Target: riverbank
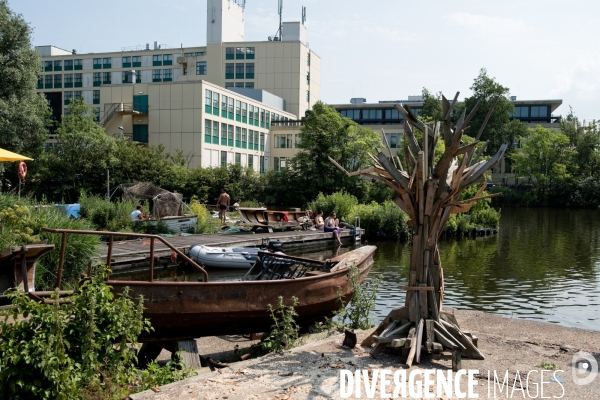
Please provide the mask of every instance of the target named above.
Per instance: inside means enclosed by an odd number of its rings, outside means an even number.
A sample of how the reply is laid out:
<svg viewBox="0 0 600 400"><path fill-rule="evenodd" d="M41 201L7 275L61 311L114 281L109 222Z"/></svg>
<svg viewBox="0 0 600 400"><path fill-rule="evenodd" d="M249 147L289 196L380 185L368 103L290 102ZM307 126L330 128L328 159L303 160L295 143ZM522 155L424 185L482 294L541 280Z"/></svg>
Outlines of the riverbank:
<svg viewBox="0 0 600 400"><path fill-rule="evenodd" d="M540 398L541 365L556 365L558 371L555 376L563 379L565 383L549 382L552 372L544 374L543 396L567 399L597 399L600 391L600 376L588 386L577 386L572 379L574 355L580 350L594 355L597 361L600 357L600 332L560 326L553 324L506 318L496 315L472 311L455 310L455 314L462 329L471 332L479 338L478 346L487 359L482 361L462 359L462 369L479 369L478 383L474 390L482 398L488 398L487 370L492 371L491 398L518 398ZM319 399L340 398L340 370L367 370L388 369L394 371L407 368L401 356L384 352L376 360L368 354L368 349L358 346L353 350L341 346L343 335L337 334L327 337L326 332L306 337L306 343L282 355L271 354L258 359L235 363L220 371L200 370L198 376L161 387L156 392L151 390L129 396L132 400L151 399L227 399L231 400L254 399ZM201 355L219 355L223 359L232 353L236 345L243 348L254 342L239 337L199 338L198 343ZM452 362L450 354L444 354L440 360L433 360L426 355L420 365L414 365L406 371L407 377L413 369L434 369L445 371L451 369ZM503 396L496 386L496 397L493 396L493 370L503 379L507 371L510 383L508 394L504 386ZM522 392L518 381L513 384L517 370L521 375L522 389L529 388L529 396ZM359 340L367 336L369 332L358 332ZM374 398L380 398L378 382ZM363 385L362 398L367 398ZM534 370L539 371L530 373L527 385L527 374ZM464 378L462 388L467 386Z"/></svg>

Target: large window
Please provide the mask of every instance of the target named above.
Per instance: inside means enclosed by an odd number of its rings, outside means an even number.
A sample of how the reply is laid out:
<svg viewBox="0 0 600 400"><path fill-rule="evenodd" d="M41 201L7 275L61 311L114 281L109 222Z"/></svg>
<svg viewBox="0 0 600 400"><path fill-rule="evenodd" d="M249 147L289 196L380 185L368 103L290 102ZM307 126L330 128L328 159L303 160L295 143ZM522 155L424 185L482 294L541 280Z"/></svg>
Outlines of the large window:
<svg viewBox="0 0 600 400"><path fill-rule="evenodd" d="M73 97L75 101L83 99L82 98L82 91L74 91L74 93Z"/></svg>
<svg viewBox="0 0 600 400"><path fill-rule="evenodd" d="M259 107L254 106L254 124L255 126L259 126Z"/></svg>
<svg viewBox="0 0 600 400"><path fill-rule="evenodd" d="M55 60L54 63L54 71L62 71L62 60Z"/></svg>
<svg viewBox="0 0 600 400"><path fill-rule="evenodd" d="M172 65L172 61L173 55L171 54L164 54L163 57L163 66L168 66Z"/></svg>
<svg viewBox="0 0 600 400"><path fill-rule="evenodd" d="M122 57L122 67L125 68L130 68L132 66L131 63L131 57L129 56L125 56L127 57Z"/></svg>
<svg viewBox="0 0 600 400"><path fill-rule="evenodd" d="M207 74L207 70L206 61L196 62L196 75L205 75Z"/></svg>
<svg viewBox="0 0 600 400"><path fill-rule="evenodd" d="M153 55L153 66L162 66L162 55Z"/></svg>
<svg viewBox="0 0 600 400"><path fill-rule="evenodd" d="M264 151L265 149L265 135L264 133L260 133L260 151Z"/></svg>
<svg viewBox="0 0 600 400"><path fill-rule="evenodd" d="M227 107L228 97L224 95L222 96L221 97L221 117L223 118L227 118Z"/></svg>
<svg viewBox="0 0 600 400"><path fill-rule="evenodd" d="M73 86L73 74L65 74L64 77L64 87L67 88L72 88Z"/></svg>
<svg viewBox="0 0 600 400"><path fill-rule="evenodd" d="M205 91L205 112L207 113L211 113L212 97L212 91L211 91L207 89Z"/></svg>
<svg viewBox="0 0 600 400"><path fill-rule="evenodd" d="M219 122L217 121L213 121L213 127L212 144L219 144Z"/></svg>
<svg viewBox="0 0 600 400"><path fill-rule="evenodd" d="M236 115L235 120L239 122L241 122L241 102L238 100L237 99L235 103L236 105L235 113Z"/></svg>
<svg viewBox="0 0 600 400"><path fill-rule="evenodd" d="M44 61L44 71L47 72L51 72L52 70L52 61Z"/></svg>
<svg viewBox="0 0 600 400"><path fill-rule="evenodd" d="M254 124L254 107L253 105L249 105L249 124L252 125Z"/></svg>
<svg viewBox="0 0 600 400"><path fill-rule="evenodd" d="M64 63L64 71L73 70L73 60L65 60Z"/></svg>
<svg viewBox="0 0 600 400"><path fill-rule="evenodd" d="M62 75L60 74L55 74L54 77L54 88L62 88Z"/></svg>
<svg viewBox="0 0 600 400"><path fill-rule="evenodd" d="M111 63L112 59L110 58L103 58L103 68L106 69L110 69L111 67Z"/></svg>
<svg viewBox="0 0 600 400"><path fill-rule="evenodd" d="M254 59L255 57L255 47L247 47L246 50L246 59Z"/></svg>
<svg viewBox="0 0 600 400"><path fill-rule="evenodd" d="M231 97L229 97L228 100L228 118L232 120L233 120L234 116L234 99Z"/></svg>
<svg viewBox="0 0 600 400"><path fill-rule="evenodd" d="M215 92L213 92L213 103L212 114L218 116L219 114L219 94Z"/></svg>
<svg viewBox="0 0 600 400"><path fill-rule="evenodd" d="M242 63L236 63L235 66L235 78L238 79L244 79L244 64Z"/></svg>
<svg viewBox="0 0 600 400"><path fill-rule="evenodd" d="M162 70L158 69L154 69L152 72L152 78L153 82L160 82L162 81L161 77L162 73Z"/></svg>
<svg viewBox="0 0 600 400"><path fill-rule="evenodd" d="M243 47L237 47L236 50L236 59L244 59L245 52L245 48Z"/></svg>
<svg viewBox="0 0 600 400"><path fill-rule="evenodd" d="M235 146L236 148L240 148L241 146L241 127L236 127L235 139Z"/></svg>
<svg viewBox="0 0 600 400"><path fill-rule="evenodd" d="M141 56L132 56L132 67L141 67Z"/></svg>
<svg viewBox="0 0 600 400"><path fill-rule="evenodd" d="M226 146L227 144L227 124L221 123L221 145Z"/></svg>
<svg viewBox="0 0 600 400"><path fill-rule="evenodd" d="M253 159L253 155L249 154L248 157L248 165L247 165L248 167L253 169L254 168L253 161L254 161Z"/></svg>
<svg viewBox="0 0 600 400"><path fill-rule="evenodd" d="M71 91L65 91L64 94L64 105L69 105L73 98L73 92Z"/></svg>
<svg viewBox="0 0 600 400"><path fill-rule="evenodd" d="M242 102L241 104L242 106L242 122L245 123L247 122L247 103Z"/></svg>
<svg viewBox="0 0 600 400"><path fill-rule="evenodd" d="M527 106L516 106L515 109L514 113L511 115L512 117L521 118L528 118L529 116L529 107Z"/></svg>
<svg viewBox="0 0 600 400"><path fill-rule="evenodd" d="M268 111L266 111L265 122L265 127L266 129L270 129L270 112Z"/></svg>
<svg viewBox="0 0 600 400"><path fill-rule="evenodd" d="M254 89L254 82L245 82L245 88Z"/></svg>
<svg viewBox="0 0 600 400"><path fill-rule="evenodd" d="M100 90L94 90L93 93L93 104L100 104Z"/></svg>
<svg viewBox="0 0 600 400"><path fill-rule="evenodd" d="M234 129L233 125L228 125L228 141L227 145L230 147L234 146Z"/></svg>
<svg viewBox="0 0 600 400"><path fill-rule="evenodd" d="M206 119L205 122L205 143L211 143L211 137L212 123L210 120Z"/></svg>
<svg viewBox="0 0 600 400"><path fill-rule="evenodd" d="M265 111L264 109L260 109L260 126L261 128L265 128Z"/></svg>
<svg viewBox="0 0 600 400"><path fill-rule="evenodd" d="M246 63L246 79L254 79L254 63Z"/></svg>
<svg viewBox="0 0 600 400"><path fill-rule="evenodd" d="M548 115L548 106L531 106L531 117L547 117Z"/></svg>
<svg viewBox="0 0 600 400"><path fill-rule="evenodd" d="M103 72L102 74L103 78L102 80L103 84L111 84L111 72Z"/></svg>
<svg viewBox="0 0 600 400"><path fill-rule="evenodd" d="M237 165L241 165L241 153L237 153L236 151L235 156L235 164Z"/></svg>
<svg viewBox="0 0 600 400"><path fill-rule="evenodd" d="M241 147L245 149L247 148L247 130L246 128L242 128L242 135L241 139L242 141L242 145Z"/></svg>
<svg viewBox="0 0 600 400"><path fill-rule="evenodd" d="M101 73L97 72L94 72L93 75L93 86L100 86L102 81L101 80Z"/></svg>
<svg viewBox="0 0 600 400"><path fill-rule="evenodd" d="M228 79L234 79L234 64L232 63L226 63L225 68L225 78Z"/></svg>
<svg viewBox="0 0 600 400"><path fill-rule="evenodd" d="M248 149L252 150L254 147L254 132L253 130L249 130L248 135Z"/></svg>
<svg viewBox="0 0 600 400"><path fill-rule="evenodd" d="M234 48L232 47L227 47L226 50L226 60L233 60L234 58Z"/></svg>
<svg viewBox="0 0 600 400"><path fill-rule="evenodd" d="M77 70L82 70L82 59L75 59L74 62L74 69Z"/></svg>
<svg viewBox="0 0 600 400"><path fill-rule="evenodd" d="M93 61L93 69L101 69L102 67L102 59L100 58L94 58Z"/></svg>
<svg viewBox="0 0 600 400"><path fill-rule="evenodd" d="M225 151L221 151L220 154L221 162L221 166L226 166L227 164L227 152Z"/></svg>
<svg viewBox="0 0 600 400"><path fill-rule="evenodd" d="M82 87L82 73L75 73L74 76L74 87Z"/></svg>
<svg viewBox="0 0 600 400"><path fill-rule="evenodd" d="M172 81L172 69L164 69L163 72L163 82L168 82Z"/></svg>
<svg viewBox="0 0 600 400"><path fill-rule="evenodd" d="M44 77L41 75L38 76L37 85L37 89L42 89L44 88L44 84L43 83Z"/></svg>

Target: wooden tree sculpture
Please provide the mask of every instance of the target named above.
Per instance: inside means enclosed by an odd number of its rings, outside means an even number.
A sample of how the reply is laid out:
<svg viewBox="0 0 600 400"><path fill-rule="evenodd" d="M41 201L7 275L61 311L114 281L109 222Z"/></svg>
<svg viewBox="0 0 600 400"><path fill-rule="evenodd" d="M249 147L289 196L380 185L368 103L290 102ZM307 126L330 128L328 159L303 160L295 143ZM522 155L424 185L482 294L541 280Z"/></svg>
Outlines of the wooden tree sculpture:
<svg viewBox="0 0 600 400"><path fill-rule="evenodd" d="M459 367L461 354L471 358L484 359L480 351L476 348L477 340L461 331L453 315L442 312L442 303L444 292L444 281L438 246L438 241L451 214L468 212L475 201L495 196L481 196L486 186L484 173L498 163L508 146L502 145L496 154L488 160L478 161L488 141L477 150L481 134L497 102L496 97L472 144L461 146L461 139L470 122L480 107L480 100L467 117L464 110L453 129L451 123L451 113L458 97L458 92L451 103L442 96L443 120L432 125L426 124L416 118L407 104L394 106L404 118L404 158L407 165L403 166L399 158L394 156L385 135L383 137L391 156L391 160L381 151L376 157L372 156L373 167L349 173L331 158L332 162L349 176L358 176L383 182L396 192L395 204L408 214L413 231L411 248L409 285L399 288L406 291L405 307L395 309L363 344L368 346L377 343L370 353L375 356L385 347L403 348L407 356L407 364L411 365L414 359L419 363L422 344L429 353L440 354L444 348L454 350L455 368ZM472 199L458 201L464 189L483 181L483 185ZM442 136L444 141L445 149L439 161L435 164L435 147ZM422 148L415 138L414 128L423 133Z"/></svg>

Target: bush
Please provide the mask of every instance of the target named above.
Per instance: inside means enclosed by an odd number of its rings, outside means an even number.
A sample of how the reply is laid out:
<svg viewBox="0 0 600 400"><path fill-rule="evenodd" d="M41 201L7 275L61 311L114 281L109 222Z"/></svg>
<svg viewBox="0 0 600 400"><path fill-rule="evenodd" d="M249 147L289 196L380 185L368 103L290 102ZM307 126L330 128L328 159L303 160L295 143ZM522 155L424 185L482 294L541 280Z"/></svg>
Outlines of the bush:
<svg viewBox="0 0 600 400"><path fill-rule="evenodd" d="M356 217L360 217L360 222L361 228L365 229L367 237L397 238L400 235L408 235L408 216L398 207L391 201L386 201L382 206L374 202L370 204L361 204L353 206L348 217L350 222L354 223Z"/></svg>
<svg viewBox="0 0 600 400"><path fill-rule="evenodd" d="M192 211L198 218L197 229L196 233L213 233L218 231L219 227L218 220L212 217L212 215L208 209L196 199L192 199L189 206Z"/></svg>
<svg viewBox="0 0 600 400"><path fill-rule="evenodd" d="M292 306L286 306L283 302L283 297L279 295L276 309L269 303L269 312L273 320L274 324L271 328L270 335L261 342L262 351L280 353L284 351L287 347L291 348L298 341L299 333L299 327L294 320L298 315L295 309L298 303L298 299L292 296Z"/></svg>
<svg viewBox="0 0 600 400"><path fill-rule="evenodd" d="M111 231L116 232L132 232L134 227L134 221L131 220L130 213L135 210L137 205L135 202L122 199L119 199L113 202L108 200L104 197L84 194L82 192L79 199L80 207L79 215L93 223L97 230Z"/></svg>
<svg viewBox="0 0 600 400"><path fill-rule="evenodd" d="M331 212L335 211L340 220L344 220L350 216L351 211L354 206L358 205L358 199L354 196L340 191L327 196L320 193L314 201L308 204L308 208L314 211L323 210L325 216L328 216Z"/></svg>
<svg viewBox="0 0 600 400"><path fill-rule="evenodd" d="M368 329L372 327L371 313L375 306L375 301L377 298L377 292L383 280L383 276L378 273L371 282L359 283L360 274L360 270L354 266L350 270L350 285L354 292L352 299L347 306L343 307L338 314L339 323L343 326L347 326L352 329Z"/></svg>

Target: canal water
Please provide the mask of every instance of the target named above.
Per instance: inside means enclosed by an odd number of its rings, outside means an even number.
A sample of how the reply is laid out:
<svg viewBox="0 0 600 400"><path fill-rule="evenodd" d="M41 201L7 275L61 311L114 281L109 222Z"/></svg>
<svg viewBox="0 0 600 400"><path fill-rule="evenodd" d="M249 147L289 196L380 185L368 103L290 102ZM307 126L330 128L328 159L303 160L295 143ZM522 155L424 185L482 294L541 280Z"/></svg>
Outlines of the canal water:
<svg viewBox="0 0 600 400"><path fill-rule="evenodd" d="M445 279L445 307L476 310L499 314L512 318L521 318L556 323L566 326L600 330L600 210L538 209L519 209L507 208L502 211L499 233L494 236L465 239L449 239L440 241L440 253ZM384 282L379 291L375 312L378 322L393 308L403 305L405 293L397 288L407 284L410 250L406 242L372 240L367 243L378 246L371 274L383 274ZM346 245L338 248L331 243L309 246L286 248L287 254L325 259L353 249L355 245ZM191 280L197 280L194 270L157 270L158 279L170 279L174 274L185 275ZM243 271L223 271L211 270L211 280L236 279L243 275ZM141 271L139 279L145 280L148 274ZM128 272L132 279L138 278L135 273Z"/></svg>

